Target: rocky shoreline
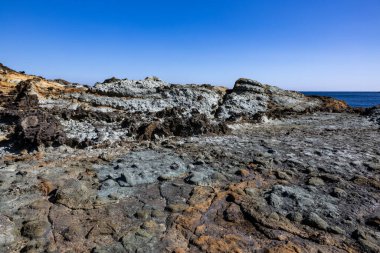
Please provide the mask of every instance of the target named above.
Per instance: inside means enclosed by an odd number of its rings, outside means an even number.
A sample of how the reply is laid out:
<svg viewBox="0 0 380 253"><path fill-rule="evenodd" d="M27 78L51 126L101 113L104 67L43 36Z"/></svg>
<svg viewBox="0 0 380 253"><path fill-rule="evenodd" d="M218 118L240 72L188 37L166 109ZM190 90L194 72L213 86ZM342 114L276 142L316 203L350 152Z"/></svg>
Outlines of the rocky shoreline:
<svg viewBox="0 0 380 253"><path fill-rule="evenodd" d="M0 252L252 252L380 252L380 108L352 109L342 101L324 97L310 97L244 78L238 79L232 89L207 85L183 85L169 84L154 76L140 81L112 78L91 87L24 74L0 65Z"/></svg>

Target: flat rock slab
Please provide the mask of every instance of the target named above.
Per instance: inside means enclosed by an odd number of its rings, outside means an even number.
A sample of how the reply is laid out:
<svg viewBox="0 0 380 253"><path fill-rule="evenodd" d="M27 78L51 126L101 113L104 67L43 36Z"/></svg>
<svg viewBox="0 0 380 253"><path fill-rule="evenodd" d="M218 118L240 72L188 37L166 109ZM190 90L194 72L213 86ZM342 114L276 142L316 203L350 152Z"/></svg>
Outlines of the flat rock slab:
<svg viewBox="0 0 380 253"><path fill-rule="evenodd" d="M132 152L125 156L113 161L106 165L100 165L96 164L93 166L99 180L100 184L99 196L103 197L115 194L118 195L127 193L129 189L122 189L145 184L157 182L160 180L167 180L174 179L178 177L185 177L187 170L187 165L184 160L174 153L170 152L159 152L152 150L140 151Z"/></svg>

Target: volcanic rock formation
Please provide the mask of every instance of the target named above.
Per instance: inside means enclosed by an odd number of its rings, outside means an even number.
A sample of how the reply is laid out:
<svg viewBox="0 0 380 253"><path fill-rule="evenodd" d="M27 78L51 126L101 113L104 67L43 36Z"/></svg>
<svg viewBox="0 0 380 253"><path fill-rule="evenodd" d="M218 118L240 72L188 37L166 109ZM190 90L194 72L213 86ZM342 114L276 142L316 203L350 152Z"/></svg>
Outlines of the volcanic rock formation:
<svg viewBox="0 0 380 253"><path fill-rule="evenodd" d="M0 65L0 252L274 252L380 252L380 173L379 110L375 108L364 110L354 110L341 101L323 97L311 97L244 78L238 79L232 89L207 85L185 85L171 84L154 77L139 81L111 78L91 87L24 74Z"/></svg>

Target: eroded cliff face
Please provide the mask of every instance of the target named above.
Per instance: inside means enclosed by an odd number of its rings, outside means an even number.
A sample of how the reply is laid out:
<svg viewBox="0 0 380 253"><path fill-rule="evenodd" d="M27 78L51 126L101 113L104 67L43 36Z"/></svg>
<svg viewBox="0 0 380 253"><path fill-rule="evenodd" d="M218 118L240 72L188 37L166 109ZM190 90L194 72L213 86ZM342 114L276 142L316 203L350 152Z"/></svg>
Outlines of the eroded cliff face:
<svg viewBox="0 0 380 253"><path fill-rule="evenodd" d="M305 96L247 79L238 79L233 89L203 85L172 85L154 77L139 81L111 78L92 87L71 84L61 80L51 81L25 74L0 66L0 252L7 252L379 252L380 155L378 108L373 108L357 114L343 102L327 98Z"/></svg>

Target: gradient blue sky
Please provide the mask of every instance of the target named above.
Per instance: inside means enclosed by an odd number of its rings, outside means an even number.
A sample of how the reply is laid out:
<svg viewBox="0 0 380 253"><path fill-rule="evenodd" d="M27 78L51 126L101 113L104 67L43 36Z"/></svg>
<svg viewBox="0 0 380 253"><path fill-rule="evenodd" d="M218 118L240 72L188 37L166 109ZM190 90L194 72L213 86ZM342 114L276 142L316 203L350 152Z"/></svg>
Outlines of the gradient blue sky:
<svg viewBox="0 0 380 253"><path fill-rule="evenodd" d="M87 0L80 1L68 0L8 0L1 1L0 12L1 35L0 40L0 62L12 68L51 78L63 78L70 81L91 84L112 76L139 79L149 75L156 75L167 81L175 83L209 83L231 87L238 77L248 77L284 88L298 90L380 90L380 0L229 0L125 1L109 0L105 1Z"/></svg>

